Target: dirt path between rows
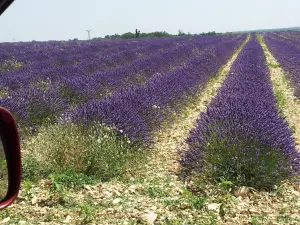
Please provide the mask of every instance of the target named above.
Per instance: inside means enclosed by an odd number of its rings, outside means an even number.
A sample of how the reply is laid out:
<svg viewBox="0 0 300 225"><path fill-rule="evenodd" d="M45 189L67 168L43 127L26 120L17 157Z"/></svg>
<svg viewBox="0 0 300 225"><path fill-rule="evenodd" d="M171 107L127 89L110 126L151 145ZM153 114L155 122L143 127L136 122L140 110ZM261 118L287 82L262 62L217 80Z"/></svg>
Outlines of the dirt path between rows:
<svg viewBox="0 0 300 225"><path fill-rule="evenodd" d="M177 176L179 169L177 149L187 148L184 143L201 112L205 111L207 106L216 94L217 89L221 86L238 54L242 50L242 46L219 72L195 98L193 102L177 120L166 128L157 133L155 141L155 146L147 164L143 165L135 174L129 175L128 179L123 181L117 179L95 185L86 185L78 191L72 190L59 190L51 193L52 184L47 180L42 180L37 184L23 184L21 192L16 202L7 209L3 210L0 215L0 224L140 224L164 224L168 225L193 224L300 224L300 187L293 184L285 183L279 186L275 192L255 192L243 198L230 195L220 196L209 195L206 197L193 195L187 190L186 186ZM298 118L289 116L295 116L295 110L291 92L287 96L285 94L287 109L287 118L292 125ZM278 69L276 73L271 68L272 80L276 81L275 89L280 87L282 92L288 90L282 83L279 75L274 76L274 74L282 74ZM221 219L218 209L218 203L224 199L228 200L225 206L225 217ZM267 56L268 63L277 63L272 60Z"/></svg>
<svg viewBox="0 0 300 225"><path fill-rule="evenodd" d="M295 97L293 93L294 93L293 89L289 83L286 76L286 72L280 67L280 65L268 49L265 43L261 42L263 48L265 53L266 59L269 69L274 92L280 100L279 102L282 115L284 116L290 127L294 132L293 136L294 136L297 145L296 147L300 152L300 100Z"/></svg>
<svg viewBox="0 0 300 225"><path fill-rule="evenodd" d="M218 75L211 80L200 93L193 97L196 98L195 104L186 109L185 113L178 118L175 123L166 129L163 129L158 132L155 139L155 152L153 160L149 162L149 167L152 168L147 171L149 176L157 176L157 172L159 171L159 176L165 176L171 173L176 173L179 171L179 167L177 150L180 149L186 148L185 140L189 135L190 130L195 127L196 123L196 119L199 117L200 113L206 111L206 109L211 100L215 97L217 89L220 88L223 82L226 78L232 64L235 60L243 47L249 39L249 36L247 39L235 53L227 63L219 70Z"/></svg>
<svg viewBox="0 0 300 225"><path fill-rule="evenodd" d="M213 212L206 210L202 210L204 202L202 198L191 194L177 175L179 169L177 149L184 148L184 141L188 136L190 131L195 125L196 120L216 94L217 89L221 86L238 54L249 39L249 36L228 62L219 70L218 75L209 82L193 99L193 104L190 104L183 115L178 115L178 117L169 127L158 132L155 139L155 145L147 164L143 165L139 170L125 181L114 180L93 186L87 185L77 192L73 190L67 190L51 193L50 188L49 181L43 179L39 184L28 187L23 187L16 203L11 206L0 219L8 223L18 221L19 224L138 224L153 224L211 224L213 221L222 219L218 216L218 211Z"/></svg>

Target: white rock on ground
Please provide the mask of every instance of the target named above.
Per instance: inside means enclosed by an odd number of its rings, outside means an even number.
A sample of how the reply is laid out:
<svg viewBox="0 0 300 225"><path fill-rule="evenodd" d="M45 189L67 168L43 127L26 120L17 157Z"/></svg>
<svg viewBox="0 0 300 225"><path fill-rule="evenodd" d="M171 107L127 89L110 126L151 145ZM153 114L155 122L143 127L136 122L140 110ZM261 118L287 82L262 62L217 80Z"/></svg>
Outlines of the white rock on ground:
<svg viewBox="0 0 300 225"><path fill-rule="evenodd" d="M113 205L119 204L118 203L122 200L119 198L115 198L117 199L114 199L112 203L113 203Z"/></svg>
<svg viewBox="0 0 300 225"><path fill-rule="evenodd" d="M221 204L215 203L209 203L211 204L207 204L206 207L208 211L217 211L219 209L220 205Z"/></svg>
<svg viewBox="0 0 300 225"><path fill-rule="evenodd" d="M157 218L157 214L156 214L152 211L148 211L147 213L143 214L140 216L140 220L144 221L142 222L147 222L149 224L154 224L154 223Z"/></svg>

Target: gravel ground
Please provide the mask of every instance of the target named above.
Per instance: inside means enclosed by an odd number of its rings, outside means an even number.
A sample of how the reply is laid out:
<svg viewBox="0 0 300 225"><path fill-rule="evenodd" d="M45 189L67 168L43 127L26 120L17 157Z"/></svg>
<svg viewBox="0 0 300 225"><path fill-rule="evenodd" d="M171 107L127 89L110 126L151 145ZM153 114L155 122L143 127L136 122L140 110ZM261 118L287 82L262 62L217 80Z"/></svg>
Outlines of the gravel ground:
<svg viewBox="0 0 300 225"><path fill-rule="evenodd" d="M300 224L300 186L287 182L279 185L273 193L259 192L250 188L239 189L232 193L217 187L207 186L205 193L198 195L193 195L189 190L193 184L181 182L178 176L179 170L177 149L185 147L184 142L201 111L205 111L207 106L226 77L232 63L237 56L237 52L222 70L216 78L211 81L197 97L197 101L189 107L183 115L179 116L177 120L156 135L156 144L147 164L141 166L140 170L128 175L128 179L121 181L116 179L109 182L92 185L86 185L78 191L72 190L51 191L53 184L50 180L42 180L37 184L23 184L19 198L14 204L0 213L0 224L136 224L255 224Z"/></svg>
<svg viewBox="0 0 300 225"><path fill-rule="evenodd" d="M283 115L286 119L290 126L294 131L294 135L297 145L299 152L300 150L300 101L293 95L294 91L292 87L289 83L287 78L288 72L283 71L280 65L267 48L266 43L262 43L263 48L265 52L267 63L269 66L270 73L273 86L274 92L278 94L281 98L282 105L281 110Z"/></svg>

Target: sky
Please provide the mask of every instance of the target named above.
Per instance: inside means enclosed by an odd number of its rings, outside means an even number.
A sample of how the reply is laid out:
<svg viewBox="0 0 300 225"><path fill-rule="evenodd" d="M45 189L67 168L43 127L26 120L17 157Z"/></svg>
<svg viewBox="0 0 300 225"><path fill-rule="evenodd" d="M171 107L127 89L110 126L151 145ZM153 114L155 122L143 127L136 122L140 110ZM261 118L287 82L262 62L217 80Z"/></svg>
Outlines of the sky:
<svg viewBox="0 0 300 225"><path fill-rule="evenodd" d="M88 38L87 30L91 29L91 37L103 37L108 34L132 32L134 33L136 28L142 32L165 31L172 34L177 34L179 29L184 32L197 33L212 31L221 32L273 28L289 27L300 26L300 0L15 0L12 4L0 17L0 42L26 41L30 41L34 40L39 41L78 39L83 40Z"/></svg>

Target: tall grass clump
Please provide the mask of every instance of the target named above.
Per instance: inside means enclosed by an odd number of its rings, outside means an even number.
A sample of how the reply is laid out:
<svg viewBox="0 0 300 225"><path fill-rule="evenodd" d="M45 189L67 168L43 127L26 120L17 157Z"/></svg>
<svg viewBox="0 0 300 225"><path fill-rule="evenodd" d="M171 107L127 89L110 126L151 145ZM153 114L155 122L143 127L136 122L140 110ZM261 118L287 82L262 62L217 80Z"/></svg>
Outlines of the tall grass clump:
<svg viewBox="0 0 300 225"><path fill-rule="evenodd" d="M26 139L23 145L24 168L23 175L29 179L33 177L44 177L52 173L60 174L69 171L97 177L100 181L105 181L115 177L120 177L129 172L138 165L138 162L144 158L140 153L140 145L136 143L132 143L127 137L122 134L122 131L117 131L102 124L95 124L87 126L77 125L70 123L58 124L41 127L38 134Z"/></svg>
<svg viewBox="0 0 300 225"><path fill-rule="evenodd" d="M23 63L22 62L18 62L18 61L12 58L13 59L0 60L0 72L5 73L3 72L8 72L12 70L17 69L21 67L22 67Z"/></svg>
<svg viewBox="0 0 300 225"><path fill-rule="evenodd" d="M189 148L183 154L180 160L183 174L192 179L205 179L216 183L226 180L231 182L236 186L248 186L260 189L270 190L274 185L278 185L283 180L294 176L300 174L300 154L295 148L295 142L292 136L292 132L289 128L287 122L281 117L276 104L276 99L273 93L270 79L263 51L253 35L232 66L228 76L221 87L218 91L216 96L209 105L207 111L202 113L197 121L197 127L191 131L190 135L187 140Z"/></svg>

